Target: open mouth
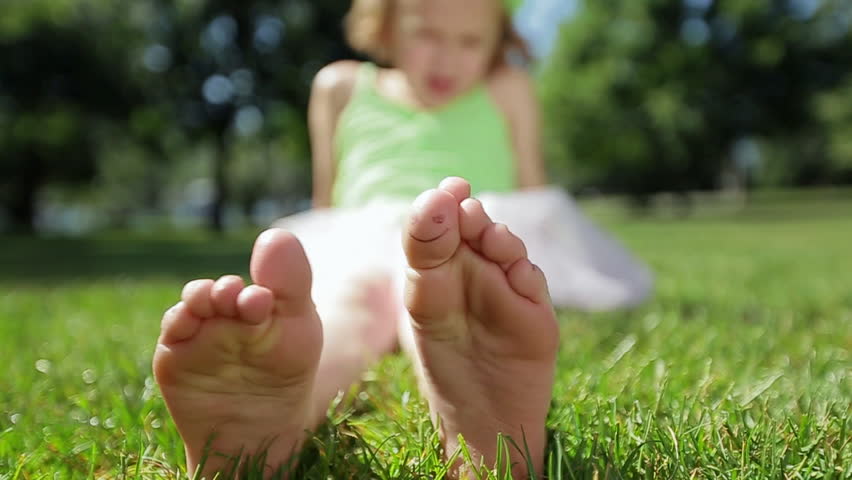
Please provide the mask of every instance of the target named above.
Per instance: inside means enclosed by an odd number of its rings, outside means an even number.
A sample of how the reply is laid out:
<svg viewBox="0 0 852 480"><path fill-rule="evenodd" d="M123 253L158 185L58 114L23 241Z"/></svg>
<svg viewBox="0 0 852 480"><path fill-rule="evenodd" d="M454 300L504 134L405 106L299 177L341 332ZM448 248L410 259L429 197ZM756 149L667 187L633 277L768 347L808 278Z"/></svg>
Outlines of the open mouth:
<svg viewBox="0 0 852 480"><path fill-rule="evenodd" d="M452 93L455 85L453 81L447 77L435 76L430 76L428 80L428 86L431 91L435 94L441 96L445 96Z"/></svg>

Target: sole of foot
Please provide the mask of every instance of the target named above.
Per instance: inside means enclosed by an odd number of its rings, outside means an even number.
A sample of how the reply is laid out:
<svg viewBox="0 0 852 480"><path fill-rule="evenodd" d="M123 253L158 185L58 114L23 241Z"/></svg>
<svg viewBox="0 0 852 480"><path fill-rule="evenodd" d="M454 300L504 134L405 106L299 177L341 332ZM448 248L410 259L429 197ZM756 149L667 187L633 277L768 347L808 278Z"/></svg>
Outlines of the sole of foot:
<svg viewBox="0 0 852 480"><path fill-rule="evenodd" d="M457 439L460 433L475 459L492 468L497 457L497 433L509 436L530 454L528 460L512 446L509 450L514 478L524 478L529 460L539 473L542 467L545 444L545 423L552 392L555 361L559 340L558 327L543 273L528 260L524 244L503 225L493 223L477 200L470 198L470 185L460 178L448 178L437 189L424 192L414 203L403 238L408 267L405 303L411 319L421 385L449 456L460 446ZM460 467L454 474L463 475Z"/></svg>
<svg viewBox="0 0 852 480"><path fill-rule="evenodd" d="M183 290L181 301L164 315L153 362L153 370L167 406L184 441L190 475L197 469L203 457L207 456L202 473L208 475L234 464L234 458L264 454L269 472L286 464L303 440L311 419L316 416L312 402L315 377L323 343L322 327L311 299L311 271L299 241L284 230L269 230L260 235L255 244L251 261L251 275L255 285L245 286L239 277L226 276L216 280L198 280L188 283Z"/></svg>

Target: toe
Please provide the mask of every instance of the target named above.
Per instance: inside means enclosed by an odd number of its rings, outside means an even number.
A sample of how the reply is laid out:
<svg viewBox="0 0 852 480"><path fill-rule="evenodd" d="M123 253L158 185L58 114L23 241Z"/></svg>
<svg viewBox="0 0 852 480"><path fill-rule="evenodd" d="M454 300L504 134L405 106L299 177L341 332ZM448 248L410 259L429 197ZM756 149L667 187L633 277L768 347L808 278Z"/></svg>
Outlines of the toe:
<svg viewBox="0 0 852 480"><path fill-rule="evenodd" d="M207 318L211 317L216 313L211 298L211 291L214 284L213 280L207 279L202 280L195 280L186 284L182 292L182 300L190 312L196 316L202 318Z"/></svg>
<svg viewBox="0 0 852 480"><path fill-rule="evenodd" d="M491 224L485 228L481 238L481 252L486 258L495 263L499 264L504 271L520 260L526 258L527 254L525 245L518 237L511 233L505 225L501 224Z"/></svg>
<svg viewBox="0 0 852 480"><path fill-rule="evenodd" d="M463 200L460 206L459 220L461 236L473 249L479 251L481 248L481 238L487 227L491 226L493 222L484 210L483 206L479 200L470 198Z"/></svg>
<svg viewBox="0 0 852 480"><path fill-rule="evenodd" d="M268 289L255 284L242 290L239 294L236 300L236 307L238 311L238 318L247 323L254 325L258 325L268 318L271 313L274 301L274 294Z"/></svg>
<svg viewBox="0 0 852 480"><path fill-rule="evenodd" d="M198 331L201 325L201 320L190 312L185 302L180 302L165 312L161 324L161 332L160 343L165 344L171 344L185 341L193 337Z"/></svg>
<svg viewBox="0 0 852 480"><path fill-rule="evenodd" d="M467 181L459 177L448 177L441 182L438 188L448 192L456 198L457 202L461 202L471 196L471 186Z"/></svg>
<svg viewBox="0 0 852 480"><path fill-rule="evenodd" d="M237 315L237 307L236 303L237 297L244 287L242 279L238 276L229 275L222 277L213 284L211 291L211 301L216 312L220 315L229 317L233 317Z"/></svg>
<svg viewBox="0 0 852 480"><path fill-rule="evenodd" d="M276 300L286 302L289 307L296 308L302 308L312 303L310 299L311 285L311 270L303 248L297 238L290 233L280 229L271 229L262 233L258 238L255 244L251 260L251 277L256 284L265 287L272 293Z"/></svg>
<svg viewBox="0 0 852 480"><path fill-rule="evenodd" d="M541 270L527 259L523 258L512 265L506 272L509 284L516 293L536 303L544 303L548 301L549 297L545 276Z"/></svg>
<svg viewBox="0 0 852 480"><path fill-rule="evenodd" d="M445 190L438 189L424 192L415 201L410 214L408 225L403 235L403 246L410 266L415 269L430 269L442 265L450 259L458 248L460 240L459 225L459 210L457 198Z"/></svg>

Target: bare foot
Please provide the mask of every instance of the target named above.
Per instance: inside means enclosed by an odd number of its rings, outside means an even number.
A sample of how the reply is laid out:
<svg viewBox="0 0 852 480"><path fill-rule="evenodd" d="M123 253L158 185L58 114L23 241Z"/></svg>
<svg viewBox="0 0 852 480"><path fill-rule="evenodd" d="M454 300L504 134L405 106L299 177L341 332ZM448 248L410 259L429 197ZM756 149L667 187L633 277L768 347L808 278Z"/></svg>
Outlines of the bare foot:
<svg viewBox="0 0 852 480"><path fill-rule="evenodd" d="M212 434L211 455L204 467L204 474L211 474L226 465L227 460L214 454L253 455L267 449L268 474L286 462L299 447L315 415L312 403L315 376L323 342L321 325L310 297L311 271L299 242L284 230L268 230L257 239L252 256L251 273L255 285L245 287L240 277L228 276L216 280L199 280L188 283L183 290L182 301L165 314L153 364L154 372L169 410L185 443L188 468L191 476L199 464L205 447Z"/></svg>
<svg viewBox="0 0 852 480"><path fill-rule="evenodd" d="M541 472L545 445L545 421L552 392L555 358L558 346L558 329L543 273L528 261L524 244L504 226L493 223L476 200L469 198L471 185L457 177L444 180L438 189L425 192L415 202L403 241L409 265L406 304L411 317L422 387L442 436L447 456L458 447L457 435L462 434L476 461L483 459L488 466L494 466L498 433L509 435L522 447L525 436L536 472ZM526 474L523 456L510 446L516 479Z"/></svg>

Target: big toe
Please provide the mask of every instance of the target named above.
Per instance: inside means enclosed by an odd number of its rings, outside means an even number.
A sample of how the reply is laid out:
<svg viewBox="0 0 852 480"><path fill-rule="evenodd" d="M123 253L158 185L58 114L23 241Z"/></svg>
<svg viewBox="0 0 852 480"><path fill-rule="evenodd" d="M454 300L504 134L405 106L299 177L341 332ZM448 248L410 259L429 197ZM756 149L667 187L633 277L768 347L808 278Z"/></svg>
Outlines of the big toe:
<svg viewBox="0 0 852 480"><path fill-rule="evenodd" d="M434 189L422 193L415 201L410 212L409 221L403 233L403 245L409 266L415 269L431 269L443 265L453 256L460 244L459 217L459 200L449 191L442 189Z"/></svg>
<svg viewBox="0 0 852 480"><path fill-rule="evenodd" d="M294 309L301 309L314 306L310 300L312 275L310 266L302 246L296 237L290 233L281 229L271 229L262 233L255 242L250 265L251 276L255 284L265 288L272 293L279 308ZM241 307L245 298L241 297L238 301Z"/></svg>

